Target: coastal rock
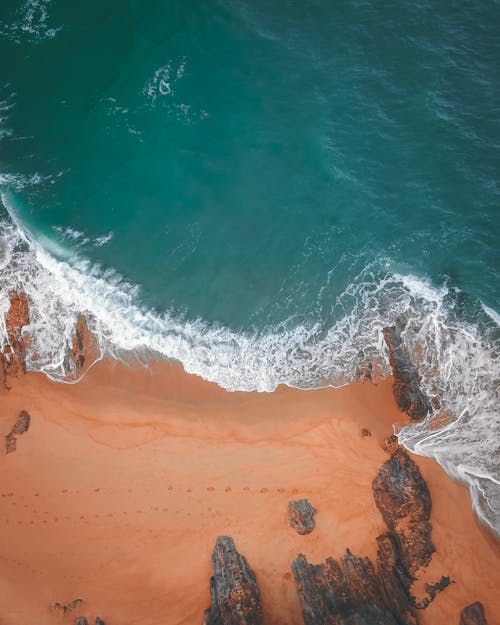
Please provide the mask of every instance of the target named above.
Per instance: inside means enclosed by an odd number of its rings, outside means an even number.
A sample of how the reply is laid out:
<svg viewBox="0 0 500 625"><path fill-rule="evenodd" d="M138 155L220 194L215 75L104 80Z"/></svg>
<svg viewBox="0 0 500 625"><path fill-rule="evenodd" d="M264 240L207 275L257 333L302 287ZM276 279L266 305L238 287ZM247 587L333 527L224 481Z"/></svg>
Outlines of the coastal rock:
<svg viewBox="0 0 500 625"><path fill-rule="evenodd" d="M419 421L423 420L431 409L430 403L427 397L420 389L420 377L415 366L414 366L408 353L402 342L401 333L396 327L386 327L383 331L384 338L389 350L389 358L395 382L393 386L394 394L397 403L401 410L407 413L413 421Z"/></svg>
<svg viewBox="0 0 500 625"><path fill-rule="evenodd" d="M371 561L365 557L356 557L348 550L339 563L331 557L322 564L318 565L309 564L301 553L291 565L298 585L305 625L414 625L417 620L405 620L404 615L394 614L386 600L380 581Z"/></svg>
<svg viewBox="0 0 500 625"><path fill-rule="evenodd" d="M414 625L418 622L413 612L412 601L408 591L413 581L401 561L398 544L394 536L390 532L377 537L377 562L380 582L385 602L389 607L392 613L396 615L401 623Z"/></svg>
<svg viewBox="0 0 500 625"><path fill-rule="evenodd" d="M24 293L14 292L10 294L10 306L6 316L5 323L6 327L8 344L4 345L0 353L0 367L2 380L5 387L8 388L7 377L15 377L26 372L26 349L28 342L28 337L24 335L23 329L30 323L28 299Z"/></svg>
<svg viewBox="0 0 500 625"><path fill-rule="evenodd" d="M6 436L6 454L11 453L16 451L17 445L17 436L22 435L29 430L30 422L31 418L28 412L23 410L20 413L13 427L10 432Z"/></svg>
<svg viewBox="0 0 500 625"><path fill-rule="evenodd" d="M76 373L77 378L99 357L99 348L95 336L90 330L86 319L83 315L79 315L75 329L75 334L73 338L72 349L72 358Z"/></svg>
<svg viewBox="0 0 500 625"><path fill-rule="evenodd" d="M372 484L375 501L385 523L396 539L402 563L412 578L418 569L428 565L435 549L431 539L431 525L429 521L431 509L431 500L428 488L417 466L403 448L397 448L393 455L380 469Z"/></svg>
<svg viewBox="0 0 500 625"><path fill-rule="evenodd" d="M295 501L290 501L288 508L288 520L291 527L296 530L298 534L303 535L309 534L315 528L315 522L313 517L316 512L315 508L311 505L307 499L302 499Z"/></svg>
<svg viewBox="0 0 500 625"><path fill-rule="evenodd" d="M464 608L461 613L460 625L488 625L486 619L485 615L484 608L481 602L478 601Z"/></svg>
<svg viewBox="0 0 500 625"><path fill-rule="evenodd" d="M217 538L212 558L214 573L210 580L210 586L212 605L205 613L204 625L262 625L263 621L260 594L253 571L249 567L246 558L237 552L233 539L228 536L221 536Z"/></svg>

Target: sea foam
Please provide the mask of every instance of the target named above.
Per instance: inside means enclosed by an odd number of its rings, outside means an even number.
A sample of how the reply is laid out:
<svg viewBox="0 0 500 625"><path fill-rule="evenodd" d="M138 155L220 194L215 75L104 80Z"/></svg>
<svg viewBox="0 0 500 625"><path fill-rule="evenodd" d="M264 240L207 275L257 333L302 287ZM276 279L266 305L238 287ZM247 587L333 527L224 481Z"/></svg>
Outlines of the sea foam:
<svg viewBox="0 0 500 625"><path fill-rule="evenodd" d="M97 339L101 356L119 357L125 353L178 360L186 371L215 382L229 391L271 391L281 384L307 389L342 385L357 379L369 367L381 377L391 373L382 333L383 327L396 323L404 326L403 340L420 372L423 387L436 409L423 423L405 426L398 431L400 442L413 452L435 458L451 476L469 485L476 514L495 531L500 532L500 499L498 390L500 329L496 317L478 303L474 307L463 293L444 284L438 287L416 276L392 273L380 262L366 267L337 299L336 308L345 311L330 328L318 322L307 325L280 324L259 332L244 333L200 320L186 320L174 311L159 313L140 305L140 287L129 283L112 271L105 271L81 257L64 255L64 250L50 249L54 242L33 237L17 218L8 195L4 193L1 200L8 211L0 224L0 343L6 341L5 319L11 290L25 291L29 299L31 322L27 328L32 340L27 361L28 369L42 371L55 381L76 382L69 355L77 317L83 313ZM437 427L436 415L446 415Z"/></svg>

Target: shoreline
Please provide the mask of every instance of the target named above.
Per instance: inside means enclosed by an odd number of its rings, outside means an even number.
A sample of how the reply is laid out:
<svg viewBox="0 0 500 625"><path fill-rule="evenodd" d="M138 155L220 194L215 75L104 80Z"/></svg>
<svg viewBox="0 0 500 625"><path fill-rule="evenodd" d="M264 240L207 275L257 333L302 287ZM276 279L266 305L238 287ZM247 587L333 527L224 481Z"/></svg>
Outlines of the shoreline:
<svg viewBox="0 0 500 625"><path fill-rule="evenodd" d="M0 504L2 526L0 614L6 625L72 623L78 614L62 614L53 606L80 598L85 601L80 611L91 620L98 614L108 624L201 623L210 602L211 551L218 535L230 534L256 574L261 593L265 624L303 624L298 593L289 564L302 552L315 564L330 556L340 558L348 547L355 555L376 557L376 538L385 528L372 496L372 479L389 457L384 448L384 439L392 434L392 424L407 421L394 402L391 378L377 384L362 382L335 389L300 390L282 386L270 394L225 391L216 385L185 373L180 365L153 361L147 369L104 359L91 368L77 385L57 384L34 372L15 378L12 390L0 390L3 411L2 436L6 436L22 409L32 417L28 432L19 437L16 452L1 455L3 481ZM454 581L426 610L419 610L419 623L458 623L461 609L474 601L483 602L490 625L500 610L496 589L500 584L500 541L473 515L468 488L452 480L433 459L413 456L432 494L432 538L437 550L418 583L435 582L444 574ZM317 510L315 530L305 536L298 535L287 524L287 502L305 496Z"/></svg>

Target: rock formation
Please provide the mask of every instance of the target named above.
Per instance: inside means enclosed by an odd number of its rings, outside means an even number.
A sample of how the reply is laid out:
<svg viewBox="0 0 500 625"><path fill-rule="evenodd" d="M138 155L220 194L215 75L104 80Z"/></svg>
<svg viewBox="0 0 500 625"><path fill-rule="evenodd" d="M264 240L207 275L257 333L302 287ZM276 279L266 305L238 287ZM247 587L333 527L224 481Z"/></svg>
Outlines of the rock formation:
<svg viewBox="0 0 500 625"><path fill-rule="evenodd" d="M356 557L348 549L339 564L331 557L323 564L317 565L309 564L304 556L300 555L291 565L297 582L302 605L305 625L413 625L418 622L411 615L411 607L406 596L402 596L402 605L396 605L397 597L392 598L391 604L387 602L380 580L371 561L367 558ZM394 607L398 608L396 612L392 611Z"/></svg>
<svg viewBox="0 0 500 625"><path fill-rule="evenodd" d="M409 355L402 342L401 333L396 327L386 327L383 331L384 338L389 350L389 358L395 382L393 386L394 394L397 403L401 410L407 413L413 421L422 421L431 409L430 403L427 397L420 389L420 377Z"/></svg>
<svg viewBox="0 0 500 625"><path fill-rule="evenodd" d="M75 377L78 378L99 356L99 348L95 337L90 330L86 319L83 315L79 315L75 329L75 334L73 338L72 350L71 354L75 370Z"/></svg>
<svg viewBox="0 0 500 625"><path fill-rule="evenodd" d="M30 323L28 299L25 294L14 292L10 294L10 306L5 319L8 343L4 345L0 352L0 369L3 385L8 388L8 377L15 377L26 371L26 350L28 338L23 331L24 327Z"/></svg>
<svg viewBox="0 0 500 625"><path fill-rule="evenodd" d="M307 499L302 499L295 501L290 501L288 508L288 520L291 527L296 530L298 534L303 535L309 534L315 528L315 522L313 517L316 512L315 508L311 505Z"/></svg>
<svg viewBox="0 0 500 625"><path fill-rule="evenodd" d="M339 563L330 557L325 563L317 565L309 564L302 554L292 564L301 600L305 625L418 625L417 610L426 608L434 599L437 593L445 589L451 582L449 577L443 577L436 583L425 584L427 595L419 603L412 594L412 587L417 572L428 565L435 550L431 538L431 526L429 522L431 507L430 494L418 468L404 449L396 447L391 458L382 466L373 482L373 491L376 504L389 531L377 537L377 559L376 566L367 558L356 557L348 550ZM473 620L470 625L476 625Z"/></svg>
<svg viewBox="0 0 500 625"><path fill-rule="evenodd" d="M372 484L375 501L386 525L396 539L402 563L411 576L420 568L428 565L435 549L431 539L431 526L429 522L431 507L430 494L417 466L403 448L397 448L390 459L383 465Z"/></svg>
<svg viewBox="0 0 500 625"><path fill-rule="evenodd" d="M10 432L6 436L6 454L11 453L16 451L17 445L17 436L23 435L29 428L31 419L29 413L23 410L20 413L13 427Z"/></svg>
<svg viewBox="0 0 500 625"><path fill-rule="evenodd" d="M221 536L217 538L212 558L214 574L210 581L210 587L212 603L210 608L205 613L204 625L262 625L262 610L259 591L253 571L249 568L246 558L236 550L233 538L226 536Z"/></svg>
<svg viewBox="0 0 500 625"><path fill-rule="evenodd" d="M461 613L460 625L488 625L485 616L483 605L478 601L464 608Z"/></svg>

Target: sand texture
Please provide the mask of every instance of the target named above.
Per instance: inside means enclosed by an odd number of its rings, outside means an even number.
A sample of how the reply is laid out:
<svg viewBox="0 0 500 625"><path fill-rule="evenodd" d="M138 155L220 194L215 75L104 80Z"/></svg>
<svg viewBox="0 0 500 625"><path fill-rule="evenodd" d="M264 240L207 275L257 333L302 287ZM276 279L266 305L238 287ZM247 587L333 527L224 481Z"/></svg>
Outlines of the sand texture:
<svg viewBox="0 0 500 625"><path fill-rule="evenodd" d="M210 605L209 578L212 573L211 554L218 535L230 535L255 573L261 594L264 623L271 625L304 625L291 563L300 552L315 564L330 556L340 558L348 548L356 555L376 559L376 537L387 530L372 493L372 480L389 457L383 446L393 423L405 421L394 400L391 379L377 384L365 382L338 389L309 391L281 388L272 394L230 393L186 373L177 365L154 363L147 369L104 360L89 370L78 384L55 384L40 374L29 373L13 381L11 390L0 389L0 423L3 446L0 453L0 624L5 625L46 625L72 623L83 614L93 623L97 614L109 625L201 625L204 611ZM468 489L452 481L432 460L414 457L428 486L432 500L432 539L437 551L417 584L437 581L445 574L454 580L427 609L418 612L423 625L458 625L462 608L478 600L484 605L489 625L496 625L500 609L500 552L498 542L473 516ZM306 498L316 510L314 530L303 536L288 525L288 502ZM29 414L28 428L16 425L22 410ZM7 454L8 437L14 431L16 447Z"/></svg>

